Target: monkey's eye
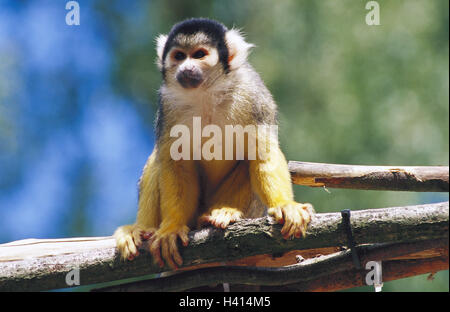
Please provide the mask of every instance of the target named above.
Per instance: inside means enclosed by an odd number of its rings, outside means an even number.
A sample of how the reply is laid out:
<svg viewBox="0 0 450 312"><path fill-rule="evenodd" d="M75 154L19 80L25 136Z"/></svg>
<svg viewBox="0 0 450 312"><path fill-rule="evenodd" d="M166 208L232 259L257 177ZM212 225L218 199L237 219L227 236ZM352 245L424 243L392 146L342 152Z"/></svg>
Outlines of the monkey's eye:
<svg viewBox="0 0 450 312"><path fill-rule="evenodd" d="M180 51L179 51L175 53L174 57L175 59L180 61L185 59L186 58L186 54Z"/></svg>
<svg viewBox="0 0 450 312"><path fill-rule="evenodd" d="M191 56L196 59L200 59L204 57L207 54L205 50L202 49L198 50Z"/></svg>

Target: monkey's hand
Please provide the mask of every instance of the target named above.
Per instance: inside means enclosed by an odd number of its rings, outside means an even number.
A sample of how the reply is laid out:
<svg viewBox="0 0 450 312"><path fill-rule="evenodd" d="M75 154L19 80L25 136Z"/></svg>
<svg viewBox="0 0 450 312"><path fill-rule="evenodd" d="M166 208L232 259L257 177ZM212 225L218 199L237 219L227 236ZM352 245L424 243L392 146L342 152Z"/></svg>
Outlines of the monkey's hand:
<svg viewBox="0 0 450 312"><path fill-rule="evenodd" d="M203 225L207 224L211 224L219 228L225 229L229 224L234 222L242 218L243 214L240 210L233 208L219 208L211 210L211 214L205 214L199 218L199 222Z"/></svg>
<svg viewBox="0 0 450 312"><path fill-rule="evenodd" d="M284 225L281 231L281 233L284 239L296 238L305 237L306 233L307 226L311 220L314 213L314 210L312 205L308 203L303 204L292 201L284 205L278 207L268 208L268 214L275 218L277 222Z"/></svg>
<svg viewBox="0 0 450 312"><path fill-rule="evenodd" d="M132 260L139 255L138 248L142 245L142 241L150 238L157 230L153 228L145 228L136 224L132 225L125 225L120 227L115 231L114 236L116 240L116 245L120 253L123 260L127 259Z"/></svg>
<svg viewBox="0 0 450 312"><path fill-rule="evenodd" d="M177 269L183 262L178 250L177 241L179 237L183 245L183 246L187 246L189 242L188 235L189 229L186 225L178 227L161 228L153 234L148 243L149 245L150 252L152 255L155 263L159 265L162 268L164 264L163 258L169 266L173 269Z"/></svg>

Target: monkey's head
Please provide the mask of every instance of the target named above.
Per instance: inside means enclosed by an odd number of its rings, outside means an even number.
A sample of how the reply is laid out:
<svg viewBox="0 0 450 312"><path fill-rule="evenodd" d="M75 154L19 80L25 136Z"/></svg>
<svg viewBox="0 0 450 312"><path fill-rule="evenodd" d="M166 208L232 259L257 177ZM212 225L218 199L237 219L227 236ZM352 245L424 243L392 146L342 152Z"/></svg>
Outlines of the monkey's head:
<svg viewBox="0 0 450 312"><path fill-rule="evenodd" d="M163 79L168 86L180 87L186 89L209 88L219 81L221 76L227 75L237 69L246 62L249 50L253 45L246 42L238 30L233 29L229 30L223 24L209 19L201 18L193 18L181 22L173 26L173 27L168 35L160 35L157 39L157 64L163 75Z"/></svg>

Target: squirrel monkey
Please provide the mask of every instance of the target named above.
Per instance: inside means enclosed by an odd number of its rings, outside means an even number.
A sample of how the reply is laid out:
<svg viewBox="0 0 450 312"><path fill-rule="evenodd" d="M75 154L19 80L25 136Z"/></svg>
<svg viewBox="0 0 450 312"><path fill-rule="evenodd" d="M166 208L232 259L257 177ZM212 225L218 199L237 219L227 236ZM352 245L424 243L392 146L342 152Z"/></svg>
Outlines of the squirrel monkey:
<svg viewBox="0 0 450 312"><path fill-rule="evenodd" d="M145 165L139 184L138 214L135 224L118 227L114 235L122 258L131 260L138 255L138 248L146 239L155 262L163 267L165 261L172 269L183 264L177 245L178 239L187 247L189 229L208 224L224 229L231 223L246 217L260 217L267 213L283 226L281 232L285 239L304 236L313 212L312 205L295 203L287 162L280 148L277 135L256 135L257 146L269 144L269 150L264 149L262 157L238 159L196 159L190 150L188 157L177 160L173 159L170 148L176 140L171 130L176 125L185 125L192 133L194 117L200 117L204 125L215 125L223 133L227 125L277 125L277 107L270 93L255 70L247 62L248 52L254 46L246 42L240 32L234 29L228 29L221 23L203 18L187 19L175 25L168 35L160 35L157 39L157 64L163 76L163 83L159 91L159 106L156 121L156 145ZM192 146L206 144L205 137L196 143L192 137L189 142ZM248 149L246 145L244 153L248 155Z"/></svg>

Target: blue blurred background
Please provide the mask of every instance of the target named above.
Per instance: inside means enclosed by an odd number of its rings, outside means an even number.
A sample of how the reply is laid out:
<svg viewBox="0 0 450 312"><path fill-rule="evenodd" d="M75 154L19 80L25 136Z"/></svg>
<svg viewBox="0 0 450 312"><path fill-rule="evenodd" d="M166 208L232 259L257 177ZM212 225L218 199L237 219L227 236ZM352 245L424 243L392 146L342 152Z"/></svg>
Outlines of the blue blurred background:
<svg viewBox="0 0 450 312"><path fill-rule="evenodd" d="M93 1L80 2L83 23L79 26L67 26L65 22L65 1L2 1L0 12L0 151L0 238L2 242L31 237L59 237L79 235L110 235L116 226L129 219L136 202L136 182L146 158L151 151L153 143L152 124L147 125L131 103L139 100L124 96L114 90L110 79L115 65L114 45L115 32L105 24ZM128 11L130 20L140 11L135 8ZM149 105L148 114L153 113Z"/></svg>
<svg viewBox="0 0 450 312"><path fill-rule="evenodd" d="M318 162L378 165L448 165L448 81L448 0L417 0L381 1L381 26L365 25L365 1L219 1L134 1L116 0L80 1L81 18L79 26L66 26L66 0L23 1L0 0L0 243L21 239L111 235L117 226L134 221L137 201L137 182L144 164L154 145L153 123L156 106L156 93L161 81L155 64L154 37L160 33L167 33L174 23L187 17L200 16L218 19L230 27L243 27L249 41L257 46L249 59L262 76L280 106L280 140L288 159ZM300 201L313 203L319 212L415 204L448 200L448 194L428 194L335 190L329 194L323 190L295 187L296 196ZM448 290L448 271L440 273L432 284L421 277L394 282L387 290Z"/></svg>

